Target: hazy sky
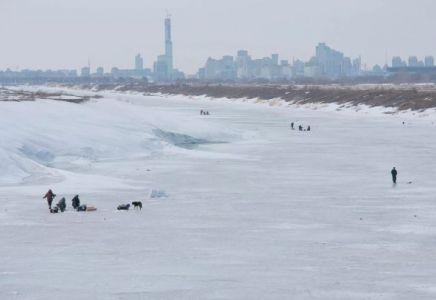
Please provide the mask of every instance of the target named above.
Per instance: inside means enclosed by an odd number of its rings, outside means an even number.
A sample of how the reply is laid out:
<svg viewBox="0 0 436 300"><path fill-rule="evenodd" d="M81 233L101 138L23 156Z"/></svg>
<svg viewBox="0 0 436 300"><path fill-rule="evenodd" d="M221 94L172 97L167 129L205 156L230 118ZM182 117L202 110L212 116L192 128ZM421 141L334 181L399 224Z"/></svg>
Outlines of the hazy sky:
<svg viewBox="0 0 436 300"><path fill-rule="evenodd" d="M164 20L167 8L172 16L172 30L174 61L175 67L189 74L195 73L205 62L208 57L220 58L224 55L235 55L238 49L248 50L253 58L260 58L275 53L279 53L279 59L298 59L307 60L314 54L317 43L322 42L352 58L362 56L362 63L372 67L375 63L384 64L387 49L389 62L392 56L399 55L404 59L416 54L421 60L427 55L436 55L436 0L233 0L0 0L0 69L56 69L78 69L86 65L90 57L92 71L102 65L107 73L114 66L121 68L134 68L134 55L140 53L144 58L144 67L151 67L158 54L164 54Z"/></svg>

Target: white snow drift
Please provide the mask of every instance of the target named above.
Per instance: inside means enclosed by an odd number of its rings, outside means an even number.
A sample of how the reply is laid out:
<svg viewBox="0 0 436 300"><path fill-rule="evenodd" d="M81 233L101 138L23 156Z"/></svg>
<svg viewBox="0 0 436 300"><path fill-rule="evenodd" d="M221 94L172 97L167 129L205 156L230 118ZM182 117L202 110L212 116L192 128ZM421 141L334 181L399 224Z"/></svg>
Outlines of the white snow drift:
<svg viewBox="0 0 436 300"><path fill-rule="evenodd" d="M239 138L238 134L228 129L198 120L188 120L173 112L165 112L111 99L102 99L82 104L73 104L59 101L41 100L33 102L0 102L0 129L0 184L8 184L21 182L23 178L37 174L49 176L58 176L55 166L77 165L109 159L117 159L147 156L157 152L172 151L179 151L171 146L189 144L201 144L215 142L229 142Z"/></svg>

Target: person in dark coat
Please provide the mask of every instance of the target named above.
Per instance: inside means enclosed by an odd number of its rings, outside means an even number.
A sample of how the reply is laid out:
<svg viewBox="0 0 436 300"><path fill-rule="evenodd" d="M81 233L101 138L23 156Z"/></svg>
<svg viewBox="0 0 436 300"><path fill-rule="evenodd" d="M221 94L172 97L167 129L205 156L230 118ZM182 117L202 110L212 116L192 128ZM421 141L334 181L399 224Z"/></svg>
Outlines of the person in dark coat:
<svg viewBox="0 0 436 300"><path fill-rule="evenodd" d="M291 125L291 129L294 130L294 122L292 122Z"/></svg>
<svg viewBox="0 0 436 300"><path fill-rule="evenodd" d="M310 126L308 126L307 129L307 131L310 131Z"/></svg>
<svg viewBox="0 0 436 300"><path fill-rule="evenodd" d="M52 202L55 196L56 196L52 191L50 188L43 198L44 200L46 197L48 204L50 210L51 208Z"/></svg>
<svg viewBox="0 0 436 300"><path fill-rule="evenodd" d="M60 199L57 205L57 207L62 211L60 212L64 212L66 208L66 201L64 197Z"/></svg>
<svg viewBox="0 0 436 300"><path fill-rule="evenodd" d="M78 195L76 195L72 200L72 206L75 210L76 209L80 206L80 200Z"/></svg>
<svg viewBox="0 0 436 300"><path fill-rule="evenodd" d="M299 131L303 131L303 129L302 125L299 125Z"/></svg>
<svg viewBox="0 0 436 300"><path fill-rule="evenodd" d="M396 169L395 168L394 166L393 169L392 168L391 172L393 183L396 183L397 175L398 173Z"/></svg>

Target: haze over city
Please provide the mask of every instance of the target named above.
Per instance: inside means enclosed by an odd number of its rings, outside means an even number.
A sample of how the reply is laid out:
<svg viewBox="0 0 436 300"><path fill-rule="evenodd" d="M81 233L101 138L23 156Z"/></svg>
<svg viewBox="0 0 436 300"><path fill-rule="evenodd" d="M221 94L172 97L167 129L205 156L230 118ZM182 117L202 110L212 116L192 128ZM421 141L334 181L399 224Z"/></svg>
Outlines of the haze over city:
<svg viewBox="0 0 436 300"><path fill-rule="evenodd" d="M164 52L164 30L163 21L167 15L166 9L171 14L174 67L188 74L194 74L204 65L208 57L219 58L225 55L235 55L238 50L247 50L254 57L264 57L276 52L285 60L301 59L307 61L315 54L315 47L319 42L323 42L351 57L362 57L362 65L384 65L387 53L389 64L392 56L400 56L406 59L413 54L422 59L426 56L436 54L436 34L433 29L436 25L436 20L433 16L436 6L436 2L429 0L412 1L384 0L349 1L345 0L317 1L287 1L283 0L261 1L208 1L190 0L184 1L170 0L160 1L118 0L109 2L101 0L90 1L28 0L1 0L0 5L0 35L2 39L2 49L0 59L0 69L79 69L87 65L90 57L93 68L101 66L108 70L112 67L133 68L133 57L139 53L143 56L145 68L152 68L156 57Z"/></svg>

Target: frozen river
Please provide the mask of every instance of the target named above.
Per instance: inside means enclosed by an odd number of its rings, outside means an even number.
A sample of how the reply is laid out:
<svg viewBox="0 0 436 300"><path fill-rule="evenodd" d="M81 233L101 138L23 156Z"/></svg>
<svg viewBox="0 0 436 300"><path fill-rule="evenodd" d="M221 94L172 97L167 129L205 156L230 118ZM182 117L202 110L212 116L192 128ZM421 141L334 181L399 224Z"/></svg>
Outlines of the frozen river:
<svg viewBox="0 0 436 300"><path fill-rule="evenodd" d="M2 186L0 190L0 299L112 299L116 300L229 299L405 299L436 299L436 126L434 117L343 111L325 108L316 110L225 101L194 100L180 97L165 98L107 93L105 98L80 105L50 101L0 103L0 169ZM49 215L46 202L42 197L49 188L67 200L67 212ZM71 209L71 200L78 193L82 202L99 208L96 212L76 212ZM142 200L143 210L117 211L117 205ZM148 199L148 191L153 188L165 189L169 198ZM312 128L311 132L290 130L290 122ZM394 186L389 173L393 166L398 169L398 184ZM209 110L211 116L200 116L200 109Z"/></svg>

